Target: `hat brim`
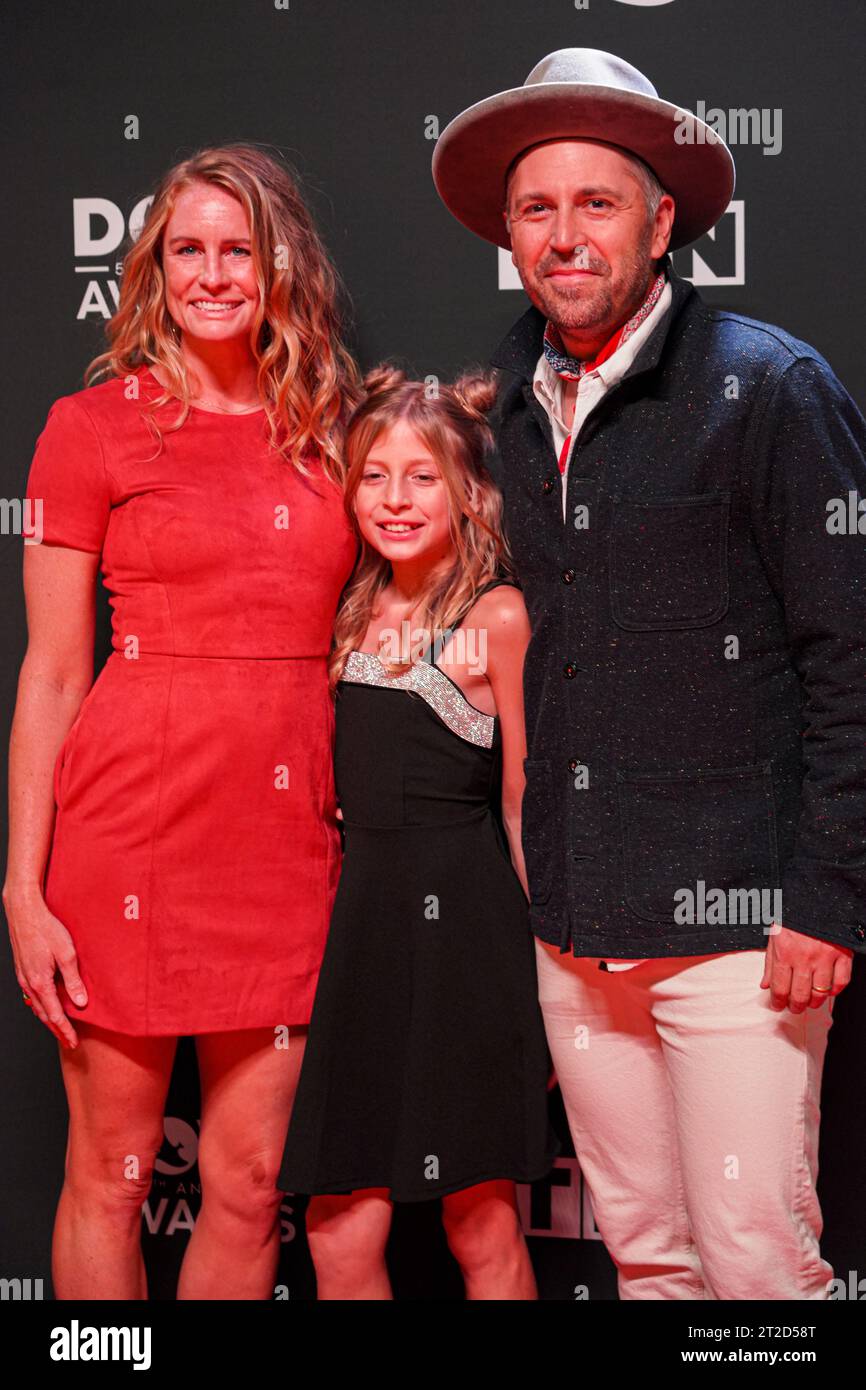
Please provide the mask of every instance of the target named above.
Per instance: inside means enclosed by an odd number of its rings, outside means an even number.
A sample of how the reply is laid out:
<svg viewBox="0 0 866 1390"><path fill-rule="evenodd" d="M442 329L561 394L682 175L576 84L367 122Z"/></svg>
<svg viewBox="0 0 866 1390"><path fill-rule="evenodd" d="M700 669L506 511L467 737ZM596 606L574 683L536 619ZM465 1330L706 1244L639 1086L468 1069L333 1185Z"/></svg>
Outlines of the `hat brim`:
<svg viewBox="0 0 866 1390"><path fill-rule="evenodd" d="M735 186L735 161L726 143L701 118L659 98L581 83L545 82L501 92L472 106L452 120L437 140L432 161L433 181L442 200L460 222L481 237L508 250L512 247L503 216L506 173L514 158L531 146L550 139L599 139L627 149L646 161L677 206L668 250L673 250L692 242L716 225L729 203Z"/></svg>

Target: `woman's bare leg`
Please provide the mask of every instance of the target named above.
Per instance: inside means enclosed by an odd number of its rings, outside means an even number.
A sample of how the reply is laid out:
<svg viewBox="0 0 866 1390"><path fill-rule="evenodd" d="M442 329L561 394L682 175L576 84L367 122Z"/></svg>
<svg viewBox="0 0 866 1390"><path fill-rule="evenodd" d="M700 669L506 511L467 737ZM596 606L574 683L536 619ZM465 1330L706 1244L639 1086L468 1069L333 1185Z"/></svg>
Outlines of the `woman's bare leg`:
<svg viewBox="0 0 866 1390"><path fill-rule="evenodd" d="M148 1297L141 1247L141 1207L150 1189L154 1162L163 1140L163 1115L177 1041L170 1037L131 1037L75 1020L80 1045L73 1050L60 1046L61 1067L70 1113L64 1184L57 1209L52 1250L52 1273L56 1299L100 1299L139 1300Z"/></svg>
<svg viewBox="0 0 866 1390"><path fill-rule="evenodd" d="M271 1028L196 1035L202 1094L202 1109L199 1157L202 1197L200 1213L183 1259L178 1286L178 1299L266 1300L272 1298L280 1245L279 1210L284 1195L276 1186L308 1029L292 1027L288 1039Z"/></svg>
<svg viewBox="0 0 866 1390"><path fill-rule="evenodd" d="M497 1179L468 1188L443 1197L443 1223L450 1248L461 1267L468 1300L537 1301L537 1288L519 1218L514 1183Z"/></svg>
<svg viewBox="0 0 866 1390"><path fill-rule="evenodd" d="M317 1296L320 1301L341 1300L389 1301L393 1297L385 1261L385 1252L392 1216L392 1204L387 1195L388 1188L357 1189L346 1195L319 1195L311 1198L307 1213L307 1237L317 1276Z"/></svg>

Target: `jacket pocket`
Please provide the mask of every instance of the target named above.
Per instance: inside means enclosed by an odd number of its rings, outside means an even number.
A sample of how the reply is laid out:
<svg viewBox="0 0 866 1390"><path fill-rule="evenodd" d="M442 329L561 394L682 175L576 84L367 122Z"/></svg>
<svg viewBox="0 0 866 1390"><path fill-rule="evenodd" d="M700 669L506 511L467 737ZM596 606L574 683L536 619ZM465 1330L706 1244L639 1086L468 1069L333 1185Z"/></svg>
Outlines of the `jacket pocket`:
<svg viewBox="0 0 866 1390"><path fill-rule="evenodd" d="M718 620L729 606L728 559L728 530L731 493L715 493L702 496L645 501L614 498L610 542L610 596L612 617L619 626L631 630L683 629L708 625Z"/></svg>
<svg viewBox="0 0 866 1390"><path fill-rule="evenodd" d="M778 852L771 768L768 763L738 767L641 775L618 774L617 783L623 851L625 904L640 918L675 924L683 933L691 929L675 918L680 892L687 889L699 898L699 880L706 890L768 890L778 885Z"/></svg>
<svg viewBox="0 0 866 1390"><path fill-rule="evenodd" d="M530 894L530 903L542 905L550 899L552 884L552 870L550 836L550 820L552 809L550 762L545 760L524 759L524 767L526 782L522 800L521 815L522 845Z"/></svg>

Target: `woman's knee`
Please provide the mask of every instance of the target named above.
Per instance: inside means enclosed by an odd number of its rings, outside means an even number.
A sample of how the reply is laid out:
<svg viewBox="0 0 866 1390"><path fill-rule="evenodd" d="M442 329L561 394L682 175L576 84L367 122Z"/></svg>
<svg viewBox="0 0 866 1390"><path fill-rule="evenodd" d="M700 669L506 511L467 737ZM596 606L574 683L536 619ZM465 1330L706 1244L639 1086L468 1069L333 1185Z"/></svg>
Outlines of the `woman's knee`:
<svg viewBox="0 0 866 1390"><path fill-rule="evenodd" d="M156 1159L163 1142L163 1109L176 1043L174 1038L128 1036L78 1022L81 1042L73 1054L62 1054L61 1061L70 1114L65 1169L65 1192L76 1200L108 1212L138 1216L151 1186Z"/></svg>
<svg viewBox="0 0 866 1390"><path fill-rule="evenodd" d="M276 1219L284 1195L277 1185L281 1156L275 1149L265 1148L227 1152L224 1146L203 1133L200 1140L198 1159L202 1191L202 1203L213 1215L218 1211L225 1217L247 1223L258 1221L268 1225Z"/></svg>
<svg viewBox="0 0 866 1390"><path fill-rule="evenodd" d="M162 1133L152 1134L143 1139L99 1137L81 1141L72 1137L67 1152L65 1172L65 1191L77 1202L107 1217L138 1221L142 1207L150 1192L157 1155L161 1146Z"/></svg>

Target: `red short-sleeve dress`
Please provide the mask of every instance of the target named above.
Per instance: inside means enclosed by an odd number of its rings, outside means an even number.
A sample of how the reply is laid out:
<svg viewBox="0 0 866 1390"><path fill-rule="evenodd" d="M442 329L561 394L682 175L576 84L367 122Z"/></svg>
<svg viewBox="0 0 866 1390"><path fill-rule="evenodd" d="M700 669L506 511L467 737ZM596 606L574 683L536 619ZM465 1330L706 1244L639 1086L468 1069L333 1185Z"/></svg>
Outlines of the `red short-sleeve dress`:
<svg viewBox="0 0 866 1390"><path fill-rule="evenodd" d="M177 1035L308 1023L339 873L340 847L332 767L333 706L327 687L326 662L339 595L354 565L356 546L338 487L317 469L309 480L267 444L264 412L230 416L193 408L181 429L164 433L161 452L141 413L141 403L162 391L148 368L59 399L51 409L30 469L26 492L32 511L28 539L101 553L101 569L112 607L112 650L58 752L54 772L55 828L43 886L47 905L73 936L90 1002L81 1009L59 988L68 1016L131 1035ZM174 420L179 408L172 402L157 411L160 427Z"/></svg>

